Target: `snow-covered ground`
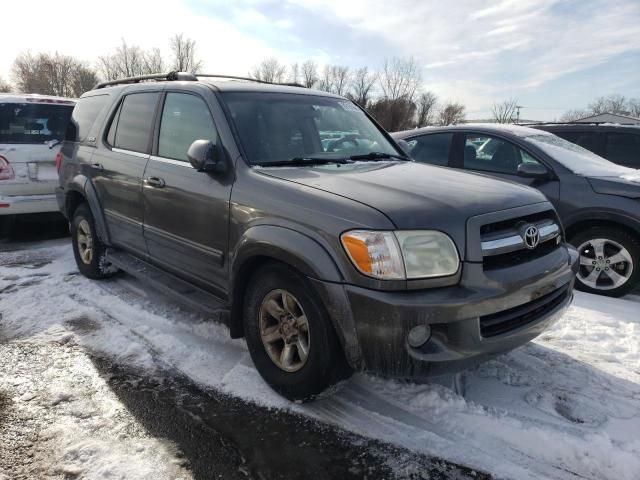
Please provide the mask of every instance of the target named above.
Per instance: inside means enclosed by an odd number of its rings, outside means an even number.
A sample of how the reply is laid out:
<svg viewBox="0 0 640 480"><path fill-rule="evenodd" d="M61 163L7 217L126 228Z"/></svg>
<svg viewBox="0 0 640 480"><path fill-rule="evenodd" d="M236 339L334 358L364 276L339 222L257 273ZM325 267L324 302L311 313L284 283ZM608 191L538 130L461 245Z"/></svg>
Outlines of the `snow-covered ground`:
<svg viewBox="0 0 640 480"><path fill-rule="evenodd" d="M266 406L290 410L362 435L494 474L499 477L523 479L570 478L637 480L640 476L640 307L634 300L616 300L577 293L573 306L561 321L532 343L442 384L412 384L357 374L335 394L306 405L290 404L271 391L256 373L242 340L229 340L227 329L178 306L126 275L104 283L87 280L77 273L68 240L55 240L20 250L0 253L0 338L41 343L68 342L146 370L151 376L162 362L200 384ZM68 461L71 468L98 468L102 457L99 440L70 427L62 417L51 419L61 464ZM127 420L125 433L112 435L113 453L144 465L155 462L179 470L181 465L171 457L171 447L148 438L132 447L135 425ZM104 421L120 412L105 394L105 404L77 403L67 415L82 415L86 408ZM70 379L51 380L57 389L44 396L61 404L74 389ZM81 364L69 363L69 372L83 368L87 379L93 378ZM0 375L0 392L4 383L21 381ZM76 465L86 453L88 464Z"/></svg>

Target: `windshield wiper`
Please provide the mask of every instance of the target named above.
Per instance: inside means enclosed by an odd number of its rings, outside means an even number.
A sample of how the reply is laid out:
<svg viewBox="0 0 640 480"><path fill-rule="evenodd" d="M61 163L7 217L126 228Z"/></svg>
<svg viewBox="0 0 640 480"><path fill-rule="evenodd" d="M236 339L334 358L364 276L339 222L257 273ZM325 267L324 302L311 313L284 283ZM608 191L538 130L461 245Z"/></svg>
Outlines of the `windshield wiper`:
<svg viewBox="0 0 640 480"><path fill-rule="evenodd" d="M388 158L392 158L399 159L404 161L408 161L411 159L408 157L403 155L393 154L382 152L370 152L366 154L353 155L348 158L351 160L376 160Z"/></svg>
<svg viewBox="0 0 640 480"><path fill-rule="evenodd" d="M351 162L347 159L334 159L311 157L295 157L288 160L268 162L257 163L256 165L265 167L274 166L297 166L320 165L328 164L332 163L343 164Z"/></svg>

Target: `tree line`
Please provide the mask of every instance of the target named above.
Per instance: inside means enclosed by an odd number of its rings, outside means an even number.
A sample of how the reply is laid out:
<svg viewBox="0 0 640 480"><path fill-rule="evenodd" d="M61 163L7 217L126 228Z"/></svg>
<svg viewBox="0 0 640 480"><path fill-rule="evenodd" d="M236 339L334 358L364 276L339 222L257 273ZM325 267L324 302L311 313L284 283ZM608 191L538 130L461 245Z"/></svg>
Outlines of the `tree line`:
<svg viewBox="0 0 640 480"><path fill-rule="evenodd" d="M610 113L623 115L640 118L640 98L628 98L619 94L613 94L606 96L598 97L593 101L584 109L570 110L564 113L559 120L564 121L574 121L583 118L603 113Z"/></svg>
<svg viewBox="0 0 640 480"><path fill-rule="evenodd" d="M182 34L175 34L169 41L170 59L165 59L158 48L145 50L135 45L128 44L125 40L110 54L98 57L94 65L71 56L58 53L33 53L29 51L19 54L13 63L11 73L13 85L0 78L0 92L8 92L15 91L67 97L78 97L95 86L100 80L113 80L118 78L158 73L173 70L197 73L202 67L203 62L196 57L195 41L186 37Z"/></svg>
<svg viewBox="0 0 640 480"><path fill-rule="evenodd" d="M252 68L249 73L250 78L268 82L295 84L345 96L353 101L369 112L386 130L395 131L432 125L447 125L464 121L465 117L465 105L450 100L440 101L435 93L422 88L423 80L420 68L413 58L397 58L385 59L379 70L373 70L366 66L358 68L329 64L321 66L312 60L287 65L272 57L264 60Z"/></svg>

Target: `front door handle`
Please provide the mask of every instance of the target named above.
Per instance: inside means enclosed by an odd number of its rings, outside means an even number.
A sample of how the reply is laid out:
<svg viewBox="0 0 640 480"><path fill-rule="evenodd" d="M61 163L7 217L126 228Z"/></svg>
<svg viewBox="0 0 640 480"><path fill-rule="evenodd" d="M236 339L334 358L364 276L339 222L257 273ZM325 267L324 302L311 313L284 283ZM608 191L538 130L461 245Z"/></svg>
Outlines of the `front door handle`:
<svg viewBox="0 0 640 480"><path fill-rule="evenodd" d="M95 164L91 164L91 168L95 170L102 171L104 170L104 168L102 164L98 163L93 163Z"/></svg>
<svg viewBox="0 0 640 480"><path fill-rule="evenodd" d="M165 182L162 178L156 177L148 177L143 181L148 185L157 188L161 188L165 186Z"/></svg>

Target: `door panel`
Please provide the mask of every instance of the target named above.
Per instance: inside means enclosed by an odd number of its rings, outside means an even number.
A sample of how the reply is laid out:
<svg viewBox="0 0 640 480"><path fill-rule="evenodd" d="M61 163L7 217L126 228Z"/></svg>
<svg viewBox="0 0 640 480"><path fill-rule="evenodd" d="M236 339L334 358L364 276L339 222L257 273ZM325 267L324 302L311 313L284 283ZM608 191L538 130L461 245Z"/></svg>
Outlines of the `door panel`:
<svg viewBox="0 0 640 480"><path fill-rule="evenodd" d="M143 193L144 199L144 233L149 254L153 262L223 297L227 291L226 253L228 246L228 218L231 184L222 177L196 171L187 160L186 152L193 141L203 139L218 143L218 138L213 119L207 105L201 97L186 93L168 92L165 98L158 136L158 156L152 156L144 173Z"/></svg>
<svg viewBox="0 0 640 480"><path fill-rule="evenodd" d="M143 232L143 212L142 177L149 158L149 147L155 111L159 97L159 92L132 93L124 97L110 124L107 138L112 148L101 148L96 151L87 167L105 213L106 220L112 242L116 245L142 255L147 253Z"/></svg>

